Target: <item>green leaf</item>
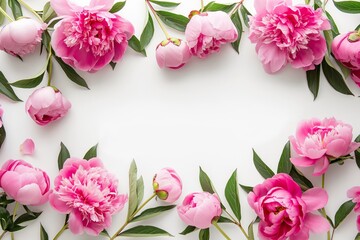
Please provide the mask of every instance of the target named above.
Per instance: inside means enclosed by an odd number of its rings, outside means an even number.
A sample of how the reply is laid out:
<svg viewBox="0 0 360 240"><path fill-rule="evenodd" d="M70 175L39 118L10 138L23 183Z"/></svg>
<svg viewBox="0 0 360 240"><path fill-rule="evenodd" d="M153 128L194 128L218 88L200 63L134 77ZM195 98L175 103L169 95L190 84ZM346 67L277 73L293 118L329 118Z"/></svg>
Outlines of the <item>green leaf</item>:
<svg viewBox="0 0 360 240"><path fill-rule="evenodd" d="M152 226L139 225L139 226L134 227L124 231L123 232L119 234L119 236L134 237L147 237L166 236L172 236L171 234L162 229Z"/></svg>
<svg viewBox="0 0 360 240"><path fill-rule="evenodd" d="M53 51L54 56L56 60L59 64L69 79L80 86L85 88L89 89L89 88L85 80L71 67L64 62L63 61L62 59L54 55L56 54Z"/></svg>
<svg viewBox="0 0 360 240"><path fill-rule="evenodd" d="M97 156L97 150L98 144L96 144L87 151L84 157L84 159L89 160L92 158L98 157Z"/></svg>
<svg viewBox="0 0 360 240"><path fill-rule="evenodd" d="M128 221L136 210L138 206L137 189L137 167L135 162L134 159L131 163L129 171L129 193L128 208L128 212L127 219Z"/></svg>
<svg viewBox="0 0 360 240"><path fill-rule="evenodd" d="M360 23L355 29L356 31L360 30Z"/></svg>
<svg viewBox="0 0 360 240"><path fill-rule="evenodd" d="M109 11L111 13L115 13L119 11L125 6L126 2L127 1L123 1L121 2L116 2Z"/></svg>
<svg viewBox="0 0 360 240"><path fill-rule="evenodd" d="M314 8L315 10L322 7L322 1L320 0L314 0Z"/></svg>
<svg viewBox="0 0 360 240"><path fill-rule="evenodd" d="M145 56L146 56L146 52L142 47L138 38L134 35L129 39L128 43L129 47L130 47L135 51L144 55Z"/></svg>
<svg viewBox="0 0 360 240"><path fill-rule="evenodd" d="M3 207L0 207L0 224L3 230L7 230L9 225L13 222L12 221L11 216L7 209Z"/></svg>
<svg viewBox="0 0 360 240"><path fill-rule="evenodd" d="M317 98L319 89L320 81L320 73L321 65L316 65L314 70L310 70L306 71L306 74L308 86L309 89L312 93L314 97L314 101Z"/></svg>
<svg viewBox="0 0 360 240"><path fill-rule="evenodd" d="M231 209L240 223L241 220L241 209L239 195L238 187L237 174L237 170L235 170L229 179L226 185L225 190L225 195L227 202L228 202Z"/></svg>
<svg viewBox="0 0 360 240"><path fill-rule="evenodd" d="M291 154L290 146L290 142L288 141L285 145L282 152L278 166L277 173L284 173L289 174L291 170L293 165L292 164L290 160Z"/></svg>
<svg viewBox="0 0 360 240"><path fill-rule="evenodd" d="M237 40L236 41L231 43L232 46L234 50L238 53L239 53L239 47L242 35L243 27L242 28L242 23L240 18L239 11L236 11L231 17L231 19L235 26L237 30L238 34Z"/></svg>
<svg viewBox="0 0 360 240"><path fill-rule="evenodd" d="M41 212L37 214L33 214L25 213L21 215L15 220L14 224L20 224L24 222L31 221L37 219L41 214Z"/></svg>
<svg viewBox="0 0 360 240"><path fill-rule="evenodd" d="M324 59L322 62L322 66L324 74L327 80L332 87L337 91L343 94L349 95L353 95L353 94L347 86L342 76L336 69L329 65L329 63Z"/></svg>
<svg viewBox="0 0 360 240"><path fill-rule="evenodd" d="M15 101L21 101L23 100L19 99L10 85L7 80L3 73L0 70L0 93L6 96L12 100Z"/></svg>
<svg viewBox="0 0 360 240"><path fill-rule="evenodd" d="M249 16L251 16L251 14L246 8L244 5L241 5L240 10L240 12L242 16L245 26L249 28Z"/></svg>
<svg viewBox="0 0 360 240"><path fill-rule="evenodd" d="M112 238L111 237L107 231L105 228L104 230L99 234L108 238Z"/></svg>
<svg viewBox="0 0 360 240"><path fill-rule="evenodd" d="M199 232L199 240L209 240L210 238L210 233L209 228L205 229L201 229Z"/></svg>
<svg viewBox="0 0 360 240"><path fill-rule="evenodd" d="M187 17L169 12L165 11L156 11L156 12L161 20L168 26L182 32L185 32L186 26L188 24L189 20Z"/></svg>
<svg viewBox="0 0 360 240"><path fill-rule="evenodd" d="M326 10L326 15L331 25L331 30L333 34L333 37L337 37L335 36L339 35L339 31L337 26L333 18L329 12L327 11Z"/></svg>
<svg viewBox="0 0 360 240"><path fill-rule="evenodd" d="M354 151L355 157L355 161L359 169L360 169L360 153L359 149L358 149ZM355 142L360 142L360 134L355 140Z"/></svg>
<svg viewBox="0 0 360 240"><path fill-rule="evenodd" d="M354 1L333 1L334 5L341 11L346 13L357 14L355 13L360 13L360 2Z"/></svg>
<svg viewBox="0 0 360 240"><path fill-rule="evenodd" d="M137 188L136 186L137 196L138 206L140 205L143 199L144 193L144 185L143 178L144 177L140 176L137 181Z"/></svg>
<svg viewBox="0 0 360 240"><path fill-rule="evenodd" d="M48 240L48 238L49 240L48 235L42 224L40 224L40 240Z"/></svg>
<svg viewBox="0 0 360 240"><path fill-rule="evenodd" d="M21 6L17 0L8 0L8 5L11 9L14 17L15 19L16 20L21 17L23 16L22 10Z"/></svg>
<svg viewBox="0 0 360 240"><path fill-rule="evenodd" d="M252 190L253 192L253 187L240 184L238 185L247 193L251 192Z"/></svg>
<svg viewBox="0 0 360 240"><path fill-rule="evenodd" d="M236 3L230 4L223 4L217 3L213 1L212 1L205 6L203 10L204 12L211 11L222 11L228 13L235 7Z"/></svg>
<svg viewBox="0 0 360 240"><path fill-rule="evenodd" d="M188 226L180 233L178 234L185 235L186 235L190 233L195 231L196 229L197 231L197 228L193 226Z"/></svg>
<svg viewBox="0 0 360 240"><path fill-rule="evenodd" d="M249 225L248 228L248 232L249 240L254 240L255 239L254 234L253 226L254 222L253 220Z"/></svg>
<svg viewBox="0 0 360 240"><path fill-rule="evenodd" d="M219 223L234 223L232 220L226 217L222 216L221 215L217 221Z"/></svg>
<svg viewBox="0 0 360 240"><path fill-rule="evenodd" d="M150 2L151 2L162 7L169 7L169 8L178 6L179 5L181 4L176 2L159 1L154 0L150 0Z"/></svg>
<svg viewBox="0 0 360 240"><path fill-rule="evenodd" d="M166 211L173 209L177 205L169 205L165 206L161 206L148 209L147 209L137 216L134 217L131 221L131 222L135 222L145 220L157 216Z"/></svg>
<svg viewBox="0 0 360 240"><path fill-rule="evenodd" d="M253 148L253 162L257 170L262 177L266 179L269 178L270 178L275 175L273 171L265 164L257 154Z"/></svg>
<svg viewBox="0 0 360 240"><path fill-rule="evenodd" d="M4 142L6 138L6 133L4 125L4 123L0 129L0 149L1 147Z"/></svg>
<svg viewBox="0 0 360 240"><path fill-rule="evenodd" d="M116 66L117 63L113 62L110 62L109 65L111 66L112 70L114 70Z"/></svg>
<svg viewBox="0 0 360 240"><path fill-rule="evenodd" d="M293 179L296 183L298 183L302 190L305 191L311 188L313 188L313 185L310 180L309 180L298 170L293 166L289 174Z"/></svg>
<svg viewBox="0 0 360 240"><path fill-rule="evenodd" d="M360 233L358 233L355 237L355 239L353 240L360 240Z"/></svg>
<svg viewBox="0 0 360 240"><path fill-rule="evenodd" d="M11 83L9 84L15 87L22 88L33 88L37 86L42 82L45 72L45 71L41 73L33 78L32 78L21 80Z"/></svg>
<svg viewBox="0 0 360 240"><path fill-rule="evenodd" d="M340 69L343 75L343 76L345 80L350 74L350 70L339 61L334 57L335 62L336 62Z"/></svg>
<svg viewBox="0 0 360 240"><path fill-rule="evenodd" d="M56 17L57 17L57 16L55 12L52 8L50 4L50 2L47 2L44 6L43 8L42 19L45 23L49 23L49 21Z"/></svg>
<svg viewBox="0 0 360 240"><path fill-rule="evenodd" d="M60 170L62 169L65 162L69 157L70 159L70 154L68 150L65 145L61 142L61 147L58 157L58 169Z"/></svg>
<svg viewBox="0 0 360 240"><path fill-rule="evenodd" d="M340 206L335 215L335 228L337 228L341 223L349 214L352 211L356 204L351 201L353 200L349 200L345 202Z"/></svg>
<svg viewBox="0 0 360 240"><path fill-rule="evenodd" d="M208 175L203 171L201 167L200 168L199 178L200 184L201 186L203 191L208 192L212 194L216 192L215 191L212 183Z"/></svg>
<svg viewBox="0 0 360 240"><path fill-rule="evenodd" d="M149 12L148 14L148 20L146 26L145 26L143 31L140 37L140 44L142 49L144 49L150 42L153 37L154 33L154 26L152 18Z"/></svg>
<svg viewBox="0 0 360 240"><path fill-rule="evenodd" d="M6 0L0 0L0 7L5 10L6 8ZM2 25L4 23L5 17L3 14L0 14L0 25Z"/></svg>

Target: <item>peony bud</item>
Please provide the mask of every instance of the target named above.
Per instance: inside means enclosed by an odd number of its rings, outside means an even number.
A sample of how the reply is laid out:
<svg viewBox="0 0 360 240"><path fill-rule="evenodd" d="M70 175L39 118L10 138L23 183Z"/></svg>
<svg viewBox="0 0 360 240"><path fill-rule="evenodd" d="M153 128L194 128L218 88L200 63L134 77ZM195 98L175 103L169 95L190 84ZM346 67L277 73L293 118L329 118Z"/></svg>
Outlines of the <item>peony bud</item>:
<svg viewBox="0 0 360 240"><path fill-rule="evenodd" d="M182 183L180 178L173 168L163 168L154 176L153 181L153 188L158 198L166 202L171 203L175 202L180 196L182 192Z"/></svg>
<svg viewBox="0 0 360 240"><path fill-rule="evenodd" d="M168 67L166 68L176 69L180 68L186 64L184 63L187 63L191 57L191 52L190 54L189 48L186 42L180 39L174 38L170 38L168 39L163 41L157 46L156 51L156 59L159 66L161 68Z"/></svg>

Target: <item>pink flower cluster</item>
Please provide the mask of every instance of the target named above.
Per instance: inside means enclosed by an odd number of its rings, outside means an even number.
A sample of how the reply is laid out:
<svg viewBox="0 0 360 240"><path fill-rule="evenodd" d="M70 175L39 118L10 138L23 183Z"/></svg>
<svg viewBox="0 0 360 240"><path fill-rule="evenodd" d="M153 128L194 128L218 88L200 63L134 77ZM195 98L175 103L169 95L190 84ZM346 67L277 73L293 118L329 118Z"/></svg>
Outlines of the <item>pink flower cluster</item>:
<svg viewBox="0 0 360 240"><path fill-rule="evenodd" d="M356 204L354 208L354 212L358 215L357 218L357 228L360 233L360 186L356 186L348 190L347 195L350 198L352 198L352 201Z"/></svg>

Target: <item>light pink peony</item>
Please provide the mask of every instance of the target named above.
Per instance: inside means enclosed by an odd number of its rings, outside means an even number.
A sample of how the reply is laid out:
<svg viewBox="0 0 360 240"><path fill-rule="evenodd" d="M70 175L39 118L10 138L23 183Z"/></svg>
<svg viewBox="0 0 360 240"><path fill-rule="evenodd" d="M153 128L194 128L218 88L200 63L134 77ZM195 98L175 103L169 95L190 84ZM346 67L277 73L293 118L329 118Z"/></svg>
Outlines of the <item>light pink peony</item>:
<svg viewBox="0 0 360 240"><path fill-rule="evenodd" d="M168 67L166 68L177 69L183 67L190 59L191 58L191 54L188 46L186 42L180 39L172 38L171 38L161 42L157 47L156 50L156 59L159 66L161 68Z"/></svg>
<svg viewBox="0 0 360 240"><path fill-rule="evenodd" d="M192 16L189 22L186 27L185 34L188 45L192 54L197 56L200 58L205 58L212 53L219 52L221 45L229 42L233 42L237 39L238 35L236 28L227 13L220 11L213 12L206 12L195 15Z"/></svg>
<svg viewBox="0 0 360 240"><path fill-rule="evenodd" d="M71 107L71 103L65 98L63 96L60 91L55 89L51 87L44 87L34 91L30 96L27 101L25 106L26 110L30 116L37 124L42 125L46 125L53 121L54 121L66 115L66 114Z"/></svg>
<svg viewBox="0 0 360 240"><path fill-rule="evenodd" d="M7 160L4 164L0 170L0 186L5 192L9 196L21 204L26 205L30 205L34 206L41 205L47 202L49 197L50 191L50 181L48 175L43 171L22 160Z"/></svg>
<svg viewBox="0 0 360 240"><path fill-rule="evenodd" d="M335 37L332 43L332 52L337 60L341 62L344 65L351 70L351 77L360 88L360 35L356 30L355 32L351 32L339 35Z"/></svg>
<svg viewBox="0 0 360 240"><path fill-rule="evenodd" d="M3 27L0 32L0 49L14 56L23 56L33 52L38 44L40 43L42 39L41 37L42 33L47 27L47 25L43 23L42 24L32 19L28 18L22 18L16 21L11 22Z"/></svg>
<svg viewBox="0 0 360 240"><path fill-rule="evenodd" d="M207 192L196 192L190 194L186 196L181 205L178 206L177 209L179 215L183 222L190 226L194 226L201 229L205 229L211 227L212 221L219 217L222 213L221 204L216 194L211 194Z"/></svg>
<svg viewBox="0 0 360 240"><path fill-rule="evenodd" d="M108 12L111 8L113 4L114 0L92 0L88 6L75 5L74 1L66 0L51 0L51 5L57 14L63 18L60 22L55 25L55 31L53 32L51 44L57 56L61 57L64 62L79 70L93 72L97 71L103 68L111 62L118 62L122 57L128 45L128 41L132 36L134 32L133 25L123 18L115 14Z"/></svg>
<svg viewBox="0 0 360 240"><path fill-rule="evenodd" d="M153 179L153 187L155 192L160 199L166 201L164 202L172 203L176 201L180 196L182 192L182 182L179 176L174 169L170 168L164 168L157 172Z"/></svg>
<svg viewBox="0 0 360 240"><path fill-rule="evenodd" d="M327 30L331 28L329 21L323 15L321 8L315 10L311 7L307 5L302 5L292 6L291 0L255 0L255 8L257 13L252 17L250 17L250 33L249 38L251 42L256 44L256 51L267 73L274 73L280 70L289 62L295 68L302 68L306 70L314 69L316 65L320 64L326 52L326 42L324 38L321 34L321 30Z"/></svg>
<svg viewBox="0 0 360 240"><path fill-rule="evenodd" d="M335 159L349 154L360 147L360 143L352 142L352 127L348 124L343 123L333 118L326 118L322 121L314 118L300 123L296 132L296 136L290 136L291 146L295 150L296 156L292 157L291 161L295 166L304 167L314 166L314 170L313 174L316 176L324 174L327 170L330 163L331 158Z"/></svg>
<svg viewBox="0 0 360 240"><path fill-rule="evenodd" d="M254 210L260 219L258 230L260 239L265 240L283 240L287 239L294 240L305 240L309 239L309 231L316 233L326 232L330 229L330 225L326 219L319 215L314 215L312 212L322 208L327 204L328 198L327 192L321 188L312 188L303 193L297 183L287 174L277 174L271 178L267 179L261 184L255 186L248 196L248 203Z"/></svg>
<svg viewBox="0 0 360 240"><path fill-rule="evenodd" d="M99 235L101 231L110 226L112 221L111 216L120 211L123 207L127 200L127 195L122 195L118 193L118 180L105 169L100 159L94 157L88 161L83 159L70 158L65 161L63 168L55 179L55 186L50 196L50 204L58 211L65 214L70 214L68 224L72 233L77 234L81 234L85 231L88 235Z"/></svg>

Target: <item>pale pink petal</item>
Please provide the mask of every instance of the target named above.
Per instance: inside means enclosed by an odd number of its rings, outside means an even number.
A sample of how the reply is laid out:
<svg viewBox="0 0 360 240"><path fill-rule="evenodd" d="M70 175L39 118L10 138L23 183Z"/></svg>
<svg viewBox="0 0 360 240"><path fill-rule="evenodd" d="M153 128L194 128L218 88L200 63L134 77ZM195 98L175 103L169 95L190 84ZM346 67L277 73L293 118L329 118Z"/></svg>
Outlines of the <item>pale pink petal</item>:
<svg viewBox="0 0 360 240"><path fill-rule="evenodd" d="M42 194L40 189L38 185L34 183L30 184L29 184L19 189L19 190L17 193L15 200L24 205L36 205L41 204L42 200Z"/></svg>
<svg viewBox="0 0 360 240"><path fill-rule="evenodd" d="M329 160L325 157L322 158L316 161L314 170L313 174L314 176L318 176L324 174L327 170L329 166Z"/></svg>
<svg viewBox="0 0 360 240"><path fill-rule="evenodd" d="M74 211L70 213L68 224L70 230L73 234L77 235L82 234L84 230L84 226L83 226L81 214L77 211Z"/></svg>
<svg viewBox="0 0 360 240"><path fill-rule="evenodd" d="M307 228L311 231L315 233L322 233L326 232L330 230L330 225L328 221L323 217L319 215L316 215L311 213L307 213L305 217L304 223Z"/></svg>
<svg viewBox="0 0 360 240"><path fill-rule="evenodd" d="M26 139L20 146L20 152L24 155L31 155L33 154L35 149L35 145L32 139Z"/></svg>
<svg viewBox="0 0 360 240"><path fill-rule="evenodd" d="M304 192L301 198L306 204L307 208L307 212L309 212L317 210L322 208L325 207L328 201L328 195L326 191L324 189L315 187L316 188L312 188Z"/></svg>

